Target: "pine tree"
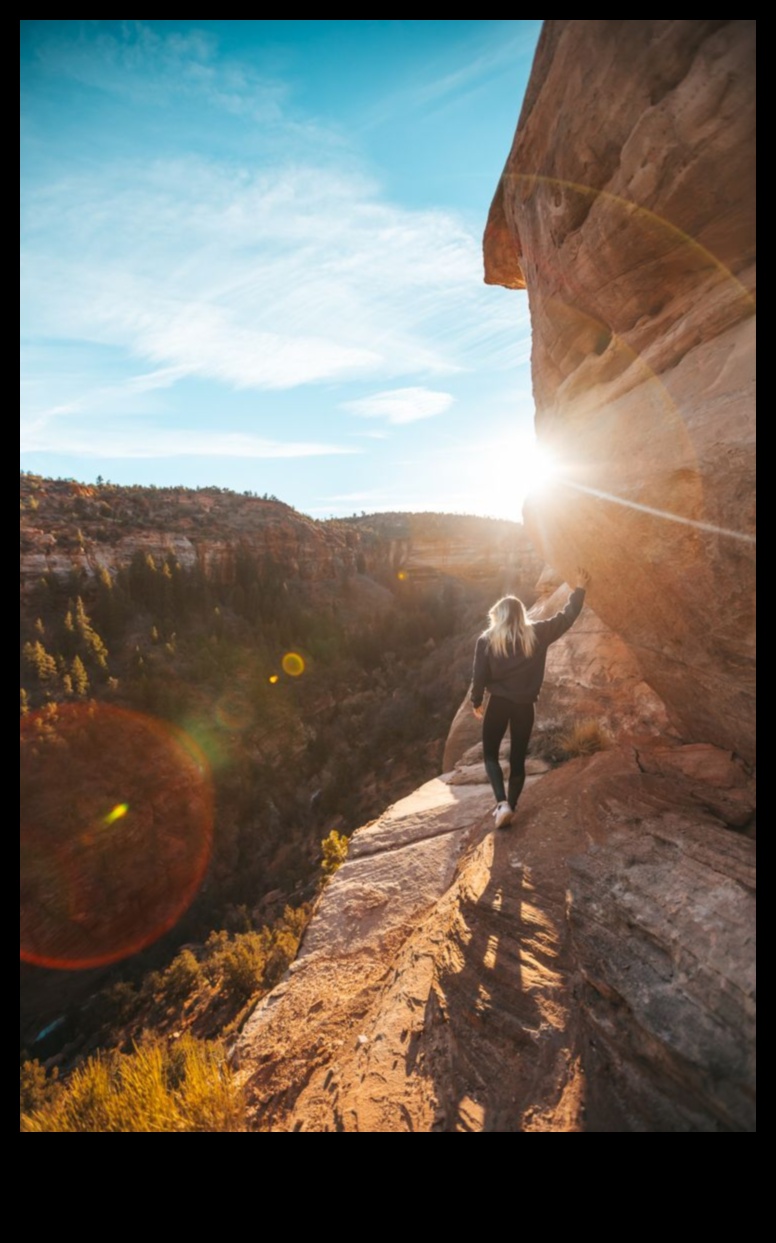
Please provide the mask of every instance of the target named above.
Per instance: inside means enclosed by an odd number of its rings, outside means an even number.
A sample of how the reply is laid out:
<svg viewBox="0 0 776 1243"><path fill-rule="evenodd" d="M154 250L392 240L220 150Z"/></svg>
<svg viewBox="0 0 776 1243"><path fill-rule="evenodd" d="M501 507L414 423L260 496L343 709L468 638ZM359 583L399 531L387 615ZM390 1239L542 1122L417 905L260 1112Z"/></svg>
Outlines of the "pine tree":
<svg viewBox="0 0 776 1243"><path fill-rule="evenodd" d="M83 604L80 595L76 602L75 629L81 644L81 648L87 656L95 662L100 669L107 670L107 661L108 651L100 636L92 626Z"/></svg>
<svg viewBox="0 0 776 1243"><path fill-rule="evenodd" d="M46 650L43 644L38 640L33 643L28 642L24 644L23 653L25 661L40 683L49 683L57 679L57 668L55 659Z"/></svg>
<svg viewBox="0 0 776 1243"><path fill-rule="evenodd" d="M77 654L72 663L70 674L73 692L80 698L85 698L89 691L89 681L87 673L83 663Z"/></svg>

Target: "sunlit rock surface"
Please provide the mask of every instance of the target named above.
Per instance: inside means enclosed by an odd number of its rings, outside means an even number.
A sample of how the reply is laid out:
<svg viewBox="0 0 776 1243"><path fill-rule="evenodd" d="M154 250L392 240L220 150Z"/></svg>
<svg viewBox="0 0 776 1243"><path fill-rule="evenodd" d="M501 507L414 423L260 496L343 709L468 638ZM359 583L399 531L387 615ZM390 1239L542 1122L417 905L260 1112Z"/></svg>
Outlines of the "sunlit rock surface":
<svg viewBox="0 0 776 1243"><path fill-rule="evenodd" d="M728 810L740 824L753 816L752 790L744 768L727 752L649 744L645 749L616 748L528 779L517 824L505 832L492 830L492 798L482 766L467 758L455 772L425 785L353 836L350 857L325 889L296 962L282 984L261 1003L238 1039L234 1057L257 1129L279 1131L736 1131L753 1129L752 840L726 829Z"/></svg>
<svg viewBox="0 0 776 1243"><path fill-rule="evenodd" d="M754 746L754 578L752 537L754 529L754 22L749 20L616 20L549 21L545 24L511 153L493 203L485 238L486 281L528 289L533 329L532 368L539 437L561 462L563 479L533 502L525 514L534 542L557 571L567 577L583 562L594 576L589 603L604 623L623 639L684 737L707 739L752 758Z"/></svg>

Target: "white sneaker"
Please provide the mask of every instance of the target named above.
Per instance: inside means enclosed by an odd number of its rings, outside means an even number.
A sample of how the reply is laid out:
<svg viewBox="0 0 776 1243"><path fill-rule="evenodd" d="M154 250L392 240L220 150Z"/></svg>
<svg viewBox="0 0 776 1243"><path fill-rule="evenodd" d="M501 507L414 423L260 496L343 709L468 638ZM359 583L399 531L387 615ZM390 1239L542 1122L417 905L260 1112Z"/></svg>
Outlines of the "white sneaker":
<svg viewBox="0 0 776 1243"><path fill-rule="evenodd" d="M495 827L498 829L507 827L511 823L513 812L508 802L504 801L499 803L494 812L495 822Z"/></svg>

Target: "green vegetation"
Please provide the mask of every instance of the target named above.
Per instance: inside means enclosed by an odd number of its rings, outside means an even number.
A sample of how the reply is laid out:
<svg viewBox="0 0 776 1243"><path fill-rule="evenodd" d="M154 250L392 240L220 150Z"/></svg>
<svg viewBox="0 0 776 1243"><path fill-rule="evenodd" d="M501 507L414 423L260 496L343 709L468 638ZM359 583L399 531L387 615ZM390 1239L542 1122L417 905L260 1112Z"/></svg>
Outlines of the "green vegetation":
<svg viewBox="0 0 776 1243"><path fill-rule="evenodd" d="M115 981L95 996L89 1006L92 1024L98 1026L103 1052L84 1061L60 1079L57 1069L49 1075L37 1059L24 1059L20 1069L21 1131L233 1131L243 1129L241 1102L227 1066L222 1042L212 1038L212 1032L233 1033L259 998L278 982L293 960L311 912L311 907L287 908L272 926L238 933L212 932L204 946L182 948L164 970L147 973L137 990L127 981ZM209 1040L194 1038L191 1026L210 1032ZM131 1055L118 1052L130 1038L135 1048Z"/></svg>
<svg viewBox="0 0 776 1243"><path fill-rule="evenodd" d="M50 1075L37 1059L24 1059L20 1066L20 1115L31 1114L47 1107L57 1095L60 1088L58 1081L58 1071L55 1067Z"/></svg>
<svg viewBox="0 0 776 1243"><path fill-rule="evenodd" d="M321 870L324 878L328 880L346 859L349 846L349 838L333 830L321 843L322 853L322 859Z"/></svg>
<svg viewBox="0 0 776 1243"><path fill-rule="evenodd" d="M264 927L260 930L230 935L224 931L211 933L205 946L201 967L210 981L241 1001L246 1000L258 991L267 992L280 980L295 956L302 933L310 918L311 908L306 906L296 910L286 907L281 917L272 928Z"/></svg>

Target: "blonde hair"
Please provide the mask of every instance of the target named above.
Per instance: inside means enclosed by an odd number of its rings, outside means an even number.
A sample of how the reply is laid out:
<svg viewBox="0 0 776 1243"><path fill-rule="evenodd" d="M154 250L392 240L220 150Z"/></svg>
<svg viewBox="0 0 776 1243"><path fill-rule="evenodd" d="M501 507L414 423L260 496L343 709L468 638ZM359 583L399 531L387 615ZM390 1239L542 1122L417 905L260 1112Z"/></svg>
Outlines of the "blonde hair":
<svg viewBox="0 0 776 1243"><path fill-rule="evenodd" d="M533 626L529 620L523 603L517 596L506 596L494 604L488 614L490 624L485 632L494 655L505 657L521 650L525 656L531 656L535 649L537 641Z"/></svg>

